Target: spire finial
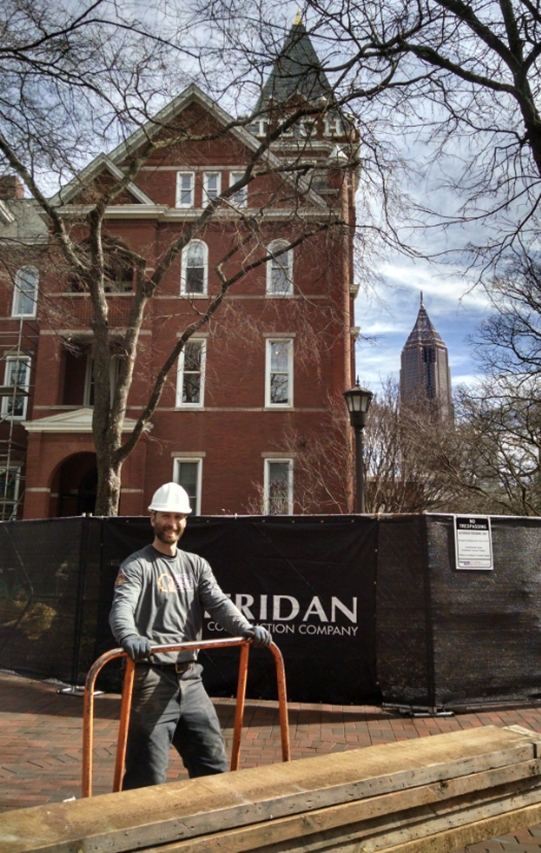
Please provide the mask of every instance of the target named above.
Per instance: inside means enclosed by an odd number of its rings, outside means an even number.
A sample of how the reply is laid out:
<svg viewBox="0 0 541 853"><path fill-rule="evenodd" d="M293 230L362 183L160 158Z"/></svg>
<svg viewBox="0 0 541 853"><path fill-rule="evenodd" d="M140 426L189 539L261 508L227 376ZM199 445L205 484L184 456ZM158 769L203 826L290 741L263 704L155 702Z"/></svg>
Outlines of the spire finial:
<svg viewBox="0 0 541 853"><path fill-rule="evenodd" d="M302 24L302 17L301 12L299 7L297 11L293 24L294 26L298 26Z"/></svg>
<svg viewBox="0 0 541 853"><path fill-rule="evenodd" d="M423 295L423 291L421 289L420 294L420 307L424 307Z"/></svg>

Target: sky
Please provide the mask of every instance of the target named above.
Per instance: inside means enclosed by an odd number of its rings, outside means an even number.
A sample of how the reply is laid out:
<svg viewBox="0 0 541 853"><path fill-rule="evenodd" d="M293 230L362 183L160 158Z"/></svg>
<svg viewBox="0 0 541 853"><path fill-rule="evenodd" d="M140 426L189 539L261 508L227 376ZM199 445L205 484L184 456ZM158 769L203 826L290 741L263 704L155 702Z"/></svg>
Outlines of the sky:
<svg viewBox="0 0 541 853"><path fill-rule="evenodd" d="M424 303L429 317L448 349L453 388L462 383L471 383L479 372L475 363L472 347L468 345L467 336L473 334L478 324L488 315L487 302L480 289L471 289L471 284L466 275L451 272L443 262L440 266L424 261L414 261L397 255L388 259L379 267L383 282L375 287L375 295L367 294L360 290L356 300L356 323L362 331L356 347L357 372L361 384L377 392L379 386L390 374L398 380L401 351L416 321L422 290Z"/></svg>

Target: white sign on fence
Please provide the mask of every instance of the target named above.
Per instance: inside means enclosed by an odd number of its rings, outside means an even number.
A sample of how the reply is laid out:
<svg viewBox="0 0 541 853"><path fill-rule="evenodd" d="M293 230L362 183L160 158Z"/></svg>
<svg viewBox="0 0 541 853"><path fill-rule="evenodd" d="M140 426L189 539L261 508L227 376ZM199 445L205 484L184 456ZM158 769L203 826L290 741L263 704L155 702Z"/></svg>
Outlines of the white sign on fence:
<svg viewBox="0 0 541 853"><path fill-rule="evenodd" d="M464 570L494 570L490 518L485 516L460 516L454 515L456 568Z"/></svg>

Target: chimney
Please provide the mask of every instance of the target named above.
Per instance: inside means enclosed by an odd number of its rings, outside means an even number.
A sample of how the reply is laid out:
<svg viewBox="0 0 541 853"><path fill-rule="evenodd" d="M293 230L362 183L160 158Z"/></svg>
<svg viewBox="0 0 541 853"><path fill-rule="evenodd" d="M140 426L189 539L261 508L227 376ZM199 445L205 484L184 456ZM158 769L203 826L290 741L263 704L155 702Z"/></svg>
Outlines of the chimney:
<svg viewBox="0 0 541 853"><path fill-rule="evenodd" d="M13 199L20 199L24 198L24 186L18 177L13 175L0 175L0 199L4 200Z"/></svg>

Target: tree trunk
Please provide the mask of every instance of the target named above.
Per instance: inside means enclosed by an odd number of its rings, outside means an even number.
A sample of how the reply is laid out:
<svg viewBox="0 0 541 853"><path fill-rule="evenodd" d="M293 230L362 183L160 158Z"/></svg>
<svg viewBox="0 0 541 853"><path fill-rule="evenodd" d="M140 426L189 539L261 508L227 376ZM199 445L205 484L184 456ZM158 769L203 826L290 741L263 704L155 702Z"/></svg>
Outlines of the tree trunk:
<svg viewBox="0 0 541 853"><path fill-rule="evenodd" d="M97 454L98 481L95 511L94 515L101 516L118 516L119 506L121 483L121 463L114 463L108 454Z"/></svg>

